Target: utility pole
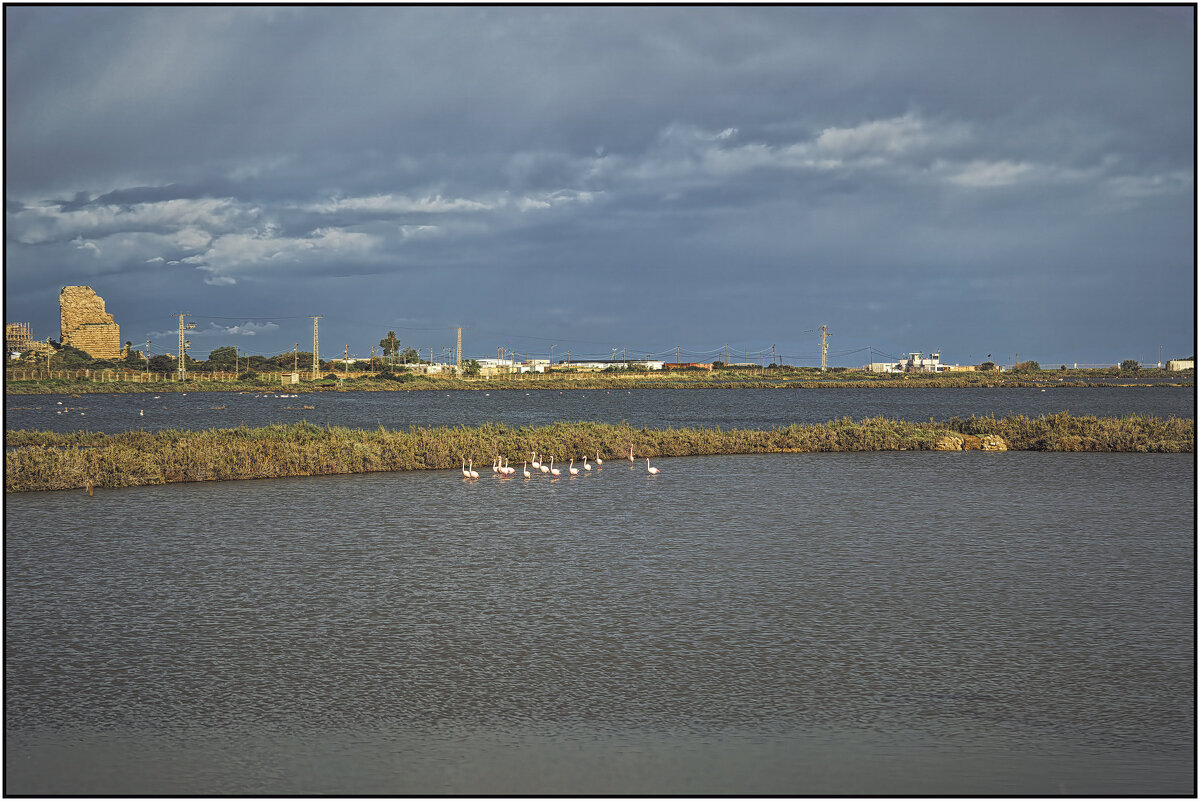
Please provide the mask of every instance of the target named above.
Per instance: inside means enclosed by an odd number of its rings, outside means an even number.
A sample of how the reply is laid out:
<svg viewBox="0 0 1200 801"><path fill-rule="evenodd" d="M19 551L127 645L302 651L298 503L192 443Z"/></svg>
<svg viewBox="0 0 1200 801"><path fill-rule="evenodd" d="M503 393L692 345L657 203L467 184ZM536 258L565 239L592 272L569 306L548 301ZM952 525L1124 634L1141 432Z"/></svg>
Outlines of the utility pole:
<svg viewBox="0 0 1200 801"><path fill-rule="evenodd" d="M348 360L348 343L345 349L345 353L343 363L343 369L344 377L348 378L349 363Z"/></svg>
<svg viewBox="0 0 1200 801"><path fill-rule="evenodd" d="M195 322L185 324L184 318L189 315L185 313L177 314L179 321L178 346L178 363L177 368L179 380L182 381L186 379L186 351L190 347L190 343L185 338L185 330L195 329Z"/></svg>
<svg viewBox="0 0 1200 801"><path fill-rule="evenodd" d="M776 360L775 351L775 344L772 344L772 364L777 364Z"/></svg>
<svg viewBox="0 0 1200 801"><path fill-rule="evenodd" d="M298 374L298 343L294 343L294 372Z"/></svg>
<svg viewBox="0 0 1200 801"><path fill-rule="evenodd" d="M555 346L552 344L550 348L549 369L553 370L553 351Z"/></svg>
<svg viewBox="0 0 1200 801"><path fill-rule="evenodd" d="M235 381L237 376L240 372L239 368L240 358L240 352L239 345L235 342Z"/></svg>
<svg viewBox="0 0 1200 801"><path fill-rule="evenodd" d="M821 371L827 371L827 351L828 347L827 338L829 336L826 325L822 325L820 329L821 333Z"/></svg>
<svg viewBox="0 0 1200 801"><path fill-rule="evenodd" d="M319 350L318 327L318 322L321 316L313 316L314 325L313 332L313 352L312 375L312 379L315 380L319 377Z"/></svg>
<svg viewBox="0 0 1200 801"><path fill-rule="evenodd" d="M146 345L145 358L146 362L146 366L147 380L149 380L149 365L151 340L147 338Z"/></svg>
<svg viewBox="0 0 1200 801"><path fill-rule="evenodd" d="M460 325L457 330L457 337L456 366L461 369L462 363L462 328Z"/></svg>
<svg viewBox="0 0 1200 801"><path fill-rule="evenodd" d="M677 366L680 362L680 349L678 345L677 346L676 362Z"/></svg>

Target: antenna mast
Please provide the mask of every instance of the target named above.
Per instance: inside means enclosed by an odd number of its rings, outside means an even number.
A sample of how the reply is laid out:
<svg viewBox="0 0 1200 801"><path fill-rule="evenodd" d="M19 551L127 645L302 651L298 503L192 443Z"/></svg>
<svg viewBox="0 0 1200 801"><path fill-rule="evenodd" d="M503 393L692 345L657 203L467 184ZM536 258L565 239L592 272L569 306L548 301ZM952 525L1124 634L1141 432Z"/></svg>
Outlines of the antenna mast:
<svg viewBox="0 0 1200 801"><path fill-rule="evenodd" d="M315 380L319 378L319 354L318 323L322 316L313 316L314 325L313 332L313 352L312 375L312 379Z"/></svg>

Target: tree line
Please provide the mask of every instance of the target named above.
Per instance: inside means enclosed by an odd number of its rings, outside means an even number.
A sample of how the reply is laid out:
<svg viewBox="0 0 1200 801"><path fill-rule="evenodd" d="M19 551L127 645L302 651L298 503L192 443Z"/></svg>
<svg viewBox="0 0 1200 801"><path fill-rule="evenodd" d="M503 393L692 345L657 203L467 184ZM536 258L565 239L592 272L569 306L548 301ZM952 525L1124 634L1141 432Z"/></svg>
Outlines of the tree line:
<svg viewBox="0 0 1200 801"><path fill-rule="evenodd" d="M22 357L20 364L31 367L47 367L54 370L134 370L155 373L170 373L178 370L178 357L170 354L146 355L132 348L132 342L125 342L125 356L118 359L98 359L75 347L52 341L53 350L50 354L30 352ZM220 346L209 352L208 357L202 360L185 354L185 369L189 372L208 373L225 372L239 375L313 370L313 353L305 351L290 351L271 356L240 353L236 346ZM428 364L414 347L403 346L393 330L379 344L383 355L344 365L340 359L319 359L318 371L337 371L390 373L406 364Z"/></svg>

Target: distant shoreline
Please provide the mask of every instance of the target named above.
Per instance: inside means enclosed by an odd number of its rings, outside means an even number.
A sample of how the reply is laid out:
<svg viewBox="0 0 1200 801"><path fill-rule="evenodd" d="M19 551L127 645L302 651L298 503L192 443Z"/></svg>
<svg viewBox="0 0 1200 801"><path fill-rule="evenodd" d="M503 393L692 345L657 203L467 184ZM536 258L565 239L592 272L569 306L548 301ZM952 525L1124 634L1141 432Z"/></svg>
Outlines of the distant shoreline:
<svg viewBox="0 0 1200 801"><path fill-rule="evenodd" d="M205 380L200 373L184 381L143 382L87 379L6 380L5 395L74 394L121 394L187 392L303 393L353 391L591 390L602 389L727 389L948 388L1167 387L1196 387L1194 370L1170 375L1141 375L1102 370L1040 371L1033 373L872 374L856 371L815 374L811 371L766 371L747 372L725 371L715 374L674 373L662 374L609 374L599 373L517 374L489 377L449 377L402 374L390 379L374 376L352 377L341 380L327 379L291 384L263 380L223 381Z"/></svg>
<svg viewBox="0 0 1200 801"><path fill-rule="evenodd" d="M515 468L536 452L559 463L599 454L606 463L627 464L630 447L636 460L674 456L923 450L929 451L992 450L1194 453L1195 420L1179 418L1073 416L1065 412L1036 418L1022 416L953 418L942 422L919 423L880 418L794 425L768 430L704 428L652 429L596 423L558 423L547 426L514 428L496 424L468 427L414 428L402 431L356 429L301 423L234 429L135 431L121 433L6 431L5 492L127 487L187 482L421 470L457 470L469 459L483 474L496 457L504 457Z"/></svg>

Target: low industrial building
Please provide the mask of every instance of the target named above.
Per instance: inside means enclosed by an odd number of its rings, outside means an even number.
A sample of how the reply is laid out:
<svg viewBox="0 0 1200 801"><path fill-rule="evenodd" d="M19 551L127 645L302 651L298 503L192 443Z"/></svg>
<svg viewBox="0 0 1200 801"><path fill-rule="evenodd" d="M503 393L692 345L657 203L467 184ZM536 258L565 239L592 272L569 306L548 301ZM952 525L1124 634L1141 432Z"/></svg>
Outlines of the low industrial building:
<svg viewBox="0 0 1200 801"><path fill-rule="evenodd" d="M568 360L564 359L555 364L555 369L566 369L586 371L602 371L608 369L627 369L631 367L636 369L663 370L665 362L656 360L619 359L599 360Z"/></svg>
<svg viewBox="0 0 1200 801"><path fill-rule="evenodd" d="M1167 371L1178 371L1195 369L1195 364L1194 360L1169 360L1167 363Z"/></svg>

